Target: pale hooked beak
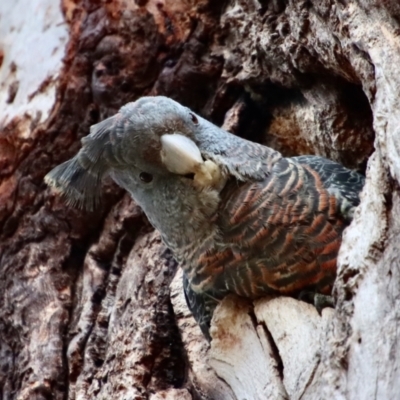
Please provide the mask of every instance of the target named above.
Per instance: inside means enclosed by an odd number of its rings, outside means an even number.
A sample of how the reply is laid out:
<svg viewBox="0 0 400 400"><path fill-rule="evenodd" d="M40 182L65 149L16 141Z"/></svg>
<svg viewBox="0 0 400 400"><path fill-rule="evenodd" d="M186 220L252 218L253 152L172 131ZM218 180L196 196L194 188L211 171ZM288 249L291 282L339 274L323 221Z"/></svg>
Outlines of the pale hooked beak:
<svg viewBox="0 0 400 400"><path fill-rule="evenodd" d="M185 175L194 174L194 185L200 188L212 187L218 190L222 189L226 182L226 178L221 169L217 164L210 160L204 161L197 145L189 138L180 134L165 134L161 136L161 159L163 163L170 172L179 175Z"/></svg>

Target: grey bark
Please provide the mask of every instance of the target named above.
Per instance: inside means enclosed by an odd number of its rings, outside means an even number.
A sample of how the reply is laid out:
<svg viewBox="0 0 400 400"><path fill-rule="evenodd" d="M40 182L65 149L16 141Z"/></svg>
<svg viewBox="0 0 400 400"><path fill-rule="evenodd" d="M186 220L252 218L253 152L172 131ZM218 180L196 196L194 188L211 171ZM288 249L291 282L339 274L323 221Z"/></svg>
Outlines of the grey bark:
<svg viewBox="0 0 400 400"><path fill-rule="evenodd" d="M397 1L334 1L178 0L121 2L22 0L0 4L0 399L344 399L400 399L400 314L400 191L400 7ZM290 298L266 298L253 303L229 297L219 305L213 320L211 345L207 344L185 306L176 264L135 203L109 180L104 183L102 207L92 213L69 208L43 184L43 176L57 164L71 157L79 148L79 139L88 133L90 125L114 113L119 107L144 95L164 95L172 97L234 133L266 144L287 155L320 154L366 173L367 180L354 221L346 231L338 262L338 276L334 291L337 306L319 315L311 306Z"/></svg>

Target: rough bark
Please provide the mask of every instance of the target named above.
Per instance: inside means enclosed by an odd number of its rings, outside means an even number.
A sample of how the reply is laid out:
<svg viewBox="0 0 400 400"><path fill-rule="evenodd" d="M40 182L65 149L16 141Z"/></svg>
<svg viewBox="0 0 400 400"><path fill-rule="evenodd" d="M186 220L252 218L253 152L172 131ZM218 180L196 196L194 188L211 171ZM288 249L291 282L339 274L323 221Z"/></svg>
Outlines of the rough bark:
<svg viewBox="0 0 400 400"><path fill-rule="evenodd" d="M396 0L301 1L259 0L137 0L129 2L24 0L0 3L0 399L348 399L400 399L400 267L400 72L400 7ZM88 133L90 125L114 113L120 106L143 95L165 95L174 98L236 134L272 146L286 155L317 153L367 173L367 180L355 219L344 235L335 287L336 309L325 309L321 316L309 305L290 298L266 298L253 303L228 296L217 309L213 321L211 346L205 341L185 305L175 262L138 207L110 181L104 182L102 206L92 214L69 208L43 184L44 174L79 150L79 139Z"/></svg>

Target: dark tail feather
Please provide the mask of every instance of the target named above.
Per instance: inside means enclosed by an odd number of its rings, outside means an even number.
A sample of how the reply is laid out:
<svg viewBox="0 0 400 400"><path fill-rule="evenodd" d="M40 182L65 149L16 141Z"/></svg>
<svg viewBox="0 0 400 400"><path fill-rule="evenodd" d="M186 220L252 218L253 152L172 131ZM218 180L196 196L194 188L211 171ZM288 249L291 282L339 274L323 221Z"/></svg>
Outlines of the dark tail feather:
<svg viewBox="0 0 400 400"><path fill-rule="evenodd" d="M103 174L99 172L87 170L82 167L78 160L79 153L78 155L56 167L47 174L44 179L46 183L60 193L66 198L67 204L75 207L82 208L92 211L98 206L100 199L100 194L101 182Z"/></svg>

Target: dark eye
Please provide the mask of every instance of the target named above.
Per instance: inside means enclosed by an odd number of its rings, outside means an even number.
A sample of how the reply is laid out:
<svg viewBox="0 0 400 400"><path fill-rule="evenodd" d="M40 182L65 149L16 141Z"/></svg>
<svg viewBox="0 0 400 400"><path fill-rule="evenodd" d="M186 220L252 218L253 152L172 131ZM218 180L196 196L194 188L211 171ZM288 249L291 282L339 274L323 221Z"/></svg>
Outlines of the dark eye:
<svg viewBox="0 0 400 400"><path fill-rule="evenodd" d="M140 180L145 183L149 183L153 180L153 176L150 174L145 172L141 172L139 176Z"/></svg>
<svg viewBox="0 0 400 400"><path fill-rule="evenodd" d="M197 118L194 114L190 113L190 117L192 121L195 125L198 125L199 122Z"/></svg>

